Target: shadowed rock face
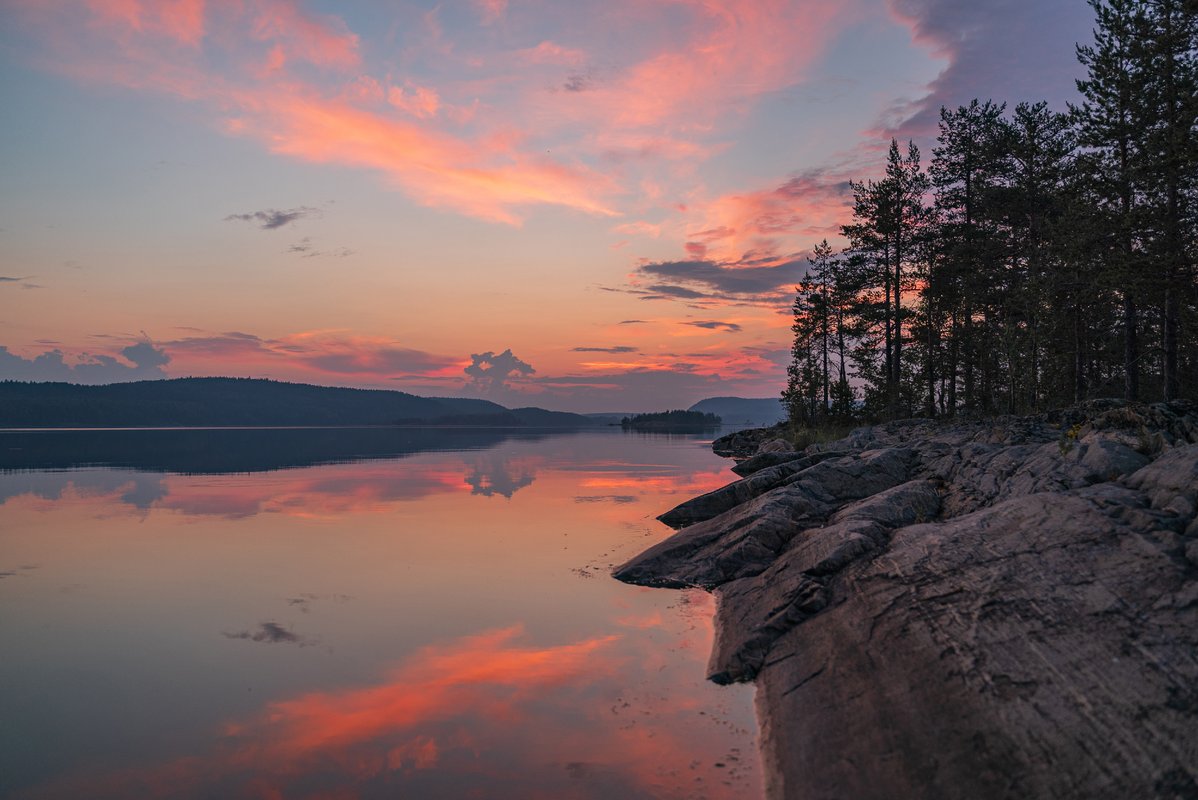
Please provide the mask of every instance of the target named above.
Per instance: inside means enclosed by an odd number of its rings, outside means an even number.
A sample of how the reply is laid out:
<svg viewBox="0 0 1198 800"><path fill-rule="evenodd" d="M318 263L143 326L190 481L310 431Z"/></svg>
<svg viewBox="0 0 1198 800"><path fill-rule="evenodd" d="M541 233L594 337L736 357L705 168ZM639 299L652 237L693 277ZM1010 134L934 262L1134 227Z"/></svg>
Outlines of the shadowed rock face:
<svg viewBox="0 0 1198 800"><path fill-rule="evenodd" d="M719 682L756 680L770 796L781 798L1198 798L1198 419L1191 405L1126 406L1107 402L1048 417L945 426L910 422L863 429L820 450L836 454L817 461L813 450L767 466L691 505L696 518L739 497L738 502L687 527L615 571L624 580L651 585L702 585L718 595L716 636L708 676Z"/></svg>

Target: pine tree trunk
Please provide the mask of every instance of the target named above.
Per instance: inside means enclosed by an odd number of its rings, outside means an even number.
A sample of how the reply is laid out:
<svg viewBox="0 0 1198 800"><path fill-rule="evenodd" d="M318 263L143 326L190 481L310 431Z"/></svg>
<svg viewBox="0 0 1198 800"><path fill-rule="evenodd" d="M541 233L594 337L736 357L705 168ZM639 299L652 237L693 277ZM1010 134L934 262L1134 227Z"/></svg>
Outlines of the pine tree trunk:
<svg viewBox="0 0 1198 800"><path fill-rule="evenodd" d="M1084 347L1084 328L1082 311L1080 302L1075 302L1073 321L1074 355L1074 402L1079 403L1086 399L1087 392Z"/></svg>
<svg viewBox="0 0 1198 800"><path fill-rule="evenodd" d="M926 416L933 419L936 415L936 407L935 403L936 387L935 361L934 357L936 340L934 322L934 317L931 302L928 300L927 331L926 375L927 385Z"/></svg>
<svg viewBox="0 0 1198 800"><path fill-rule="evenodd" d="M895 249L894 286L894 324L895 330L894 347L895 351L892 381L893 391L891 395L891 417L896 418L900 416L901 390L902 355L901 288L902 242L901 233L897 233ZM901 226L901 219L897 222Z"/></svg>
<svg viewBox="0 0 1198 800"><path fill-rule="evenodd" d="M1133 297L1130 292L1125 292L1123 298L1124 352L1124 399L1128 401L1135 401L1139 399L1139 369L1137 308Z"/></svg>
<svg viewBox="0 0 1198 800"><path fill-rule="evenodd" d="M960 346L960 328L956 310L954 309L950 316L949 332L950 337L948 357L946 394L947 392L946 413L950 416L955 415L957 404L958 359ZM942 391L942 402L945 402L944 394Z"/></svg>
<svg viewBox="0 0 1198 800"><path fill-rule="evenodd" d="M1176 286L1169 285L1166 289L1163 345L1164 353L1163 399L1167 401L1177 399L1180 395L1180 384L1178 368L1178 344L1180 325L1180 312L1179 291Z"/></svg>
<svg viewBox="0 0 1198 800"><path fill-rule="evenodd" d="M967 303L964 311L963 332L963 352L964 382L963 386L964 400L964 407L966 412L972 412L975 408L976 403L975 392L975 362L973 341L974 337L972 310Z"/></svg>

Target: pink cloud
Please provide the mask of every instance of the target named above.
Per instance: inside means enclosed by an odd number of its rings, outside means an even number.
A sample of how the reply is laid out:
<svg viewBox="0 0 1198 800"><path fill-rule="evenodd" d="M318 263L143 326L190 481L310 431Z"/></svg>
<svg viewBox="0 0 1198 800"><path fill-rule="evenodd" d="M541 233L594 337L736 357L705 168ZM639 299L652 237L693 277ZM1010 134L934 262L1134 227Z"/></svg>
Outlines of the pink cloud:
<svg viewBox="0 0 1198 800"><path fill-rule="evenodd" d="M287 59L299 59L321 67L353 68L359 65L358 38L339 18L329 15L314 16L303 13L296 4L287 0L257 0L250 15L249 30L252 38L279 47Z"/></svg>
<svg viewBox="0 0 1198 800"><path fill-rule="evenodd" d="M134 32L146 32L168 36L175 41L197 46L204 35L205 0L156 0L150 3L139 0L86 0L86 6L97 24L122 29L121 33Z"/></svg>
<svg viewBox="0 0 1198 800"><path fill-rule="evenodd" d="M808 249L823 238L836 239L839 235L839 226L848 220L851 201L848 181L855 177L847 168L817 170L795 176L774 187L727 194L699 206L692 216L700 218L702 230L689 236L688 251L695 252L702 250L704 258L739 259L748 251L774 253L784 250Z"/></svg>
<svg viewBox="0 0 1198 800"><path fill-rule="evenodd" d="M175 44L181 27L170 20L186 18L184 0L148 10L135 0L62 0L50 6L24 3L27 21L50 48L33 57L47 67L82 80L109 83L181 97L208 105L227 133L258 138L270 151L308 162L362 168L378 172L420 202L503 223L519 224L516 207L541 204L565 206L600 215L616 214L602 198L617 190L612 178L575 160L552 156L535 146L524 149L527 137L521 132L494 126L468 137L450 134L430 124L446 107L437 88L409 83L388 93L394 112L379 107L380 89L377 79L360 73L347 77L339 73L361 67L358 38L336 17L308 15L284 0L213 4L205 17L212 32L205 40L208 52L181 53ZM458 125L471 121L478 107L468 104L448 115ZM302 62L333 74L299 72L292 62ZM222 70L213 69L213 54L235 66ZM79 25L80 16L97 24Z"/></svg>
<svg viewBox="0 0 1198 800"><path fill-rule="evenodd" d="M520 59L532 64L578 65L586 61L586 53L578 49L565 47L548 40L539 43L536 47L519 50L517 54Z"/></svg>
<svg viewBox="0 0 1198 800"><path fill-rule="evenodd" d="M470 362L466 358L440 355L409 347L390 338L335 331L314 331L269 338L238 332L189 336L162 343L171 360L175 374L204 375L264 375L322 382L335 381L375 382L414 378L461 378L461 369Z"/></svg>
<svg viewBox="0 0 1198 800"><path fill-rule="evenodd" d="M475 4L479 10L484 24L491 24L501 19L507 10L508 0L475 0Z"/></svg>
<svg viewBox="0 0 1198 800"><path fill-rule="evenodd" d="M424 119L436 116L441 105L439 95L435 89L416 85L409 82L403 87L393 86L388 90L387 99L390 104L418 118Z"/></svg>
<svg viewBox="0 0 1198 800"><path fill-rule="evenodd" d="M679 0L664 11L681 10L686 16L680 25L683 41L658 49L622 71L614 80L597 86L588 96L583 107L590 117L601 117L613 128L669 127L702 134L731 110L745 109L756 96L798 83L834 37L837 30L856 16L856 3L795 3L784 0Z"/></svg>

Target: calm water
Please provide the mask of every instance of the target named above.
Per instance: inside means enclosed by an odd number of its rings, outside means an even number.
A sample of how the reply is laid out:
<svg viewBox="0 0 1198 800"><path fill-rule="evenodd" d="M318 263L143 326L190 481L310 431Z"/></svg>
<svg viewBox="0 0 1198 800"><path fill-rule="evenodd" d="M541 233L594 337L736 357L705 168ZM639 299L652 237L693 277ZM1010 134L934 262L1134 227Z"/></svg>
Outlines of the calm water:
<svg viewBox="0 0 1198 800"><path fill-rule="evenodd" d="M711 639L711 600L705 593L639 589L612 580L609 568L669 533L654 515L733 476L702 440L603 432L541 436L472 431L184 431L0 433L0 795L22 797L253 798L750 798L761 794L750 688L713 686L702 679Z"/></svg>

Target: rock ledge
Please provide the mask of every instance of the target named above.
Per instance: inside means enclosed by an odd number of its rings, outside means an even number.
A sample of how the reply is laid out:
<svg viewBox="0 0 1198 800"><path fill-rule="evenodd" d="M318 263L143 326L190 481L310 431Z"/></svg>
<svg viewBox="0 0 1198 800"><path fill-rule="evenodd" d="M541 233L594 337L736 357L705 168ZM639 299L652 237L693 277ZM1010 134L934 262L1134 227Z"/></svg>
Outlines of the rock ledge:
<svg viewBox="0 0 1198 800"><path fill-rule="evenodd" d="M1045 416L946 424L906 421L859 429L837 442L787 454L775 446L738 464L744 478L661 515L680 531L615 570L616 578L648 586L702 586L718 596L716 637L707 675L718 682L755 680L769 795L778 798L1198 798L1198 411L1189 403L1146 405L1101 401ZM741 457L776 435L738 436Z"/></svg>

